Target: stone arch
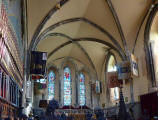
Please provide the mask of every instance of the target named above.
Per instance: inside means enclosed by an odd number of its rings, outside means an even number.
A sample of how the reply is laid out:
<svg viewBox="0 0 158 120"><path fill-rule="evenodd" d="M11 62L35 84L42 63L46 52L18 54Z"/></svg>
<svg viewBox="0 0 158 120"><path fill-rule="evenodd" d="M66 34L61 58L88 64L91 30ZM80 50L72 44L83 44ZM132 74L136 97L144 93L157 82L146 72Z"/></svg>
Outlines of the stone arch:
<svg viewBox="0 0 158 120"><path fill-rule="evenodd" d="M158 4L154 5L153 4L153 8L150 12L146 23L144 34L144 47L146 55L147 68L148 76L148 77L151 81L152 87L156 87L156 81L154 67L153 60L151 52L151 48L149 44L150 36L150 32L153 21L155 17L158 12Z"/></svg>
<svg viewBox="0 0 158 120"><path fill-rule="evenodd" d="M77 104L77 93L76 95L77 91L76 89L77 85L77 81L78 69L77 65L71 58L67 57L62 61L60 68L60 82L61 86L60 87L61 100L61 104L63 107L64 103L63 105L64 101L63 102L64 98L64 94L63 90L64 92L63 88L64 84L63 77L64 79L64 73L63 75L64 71L64 68L68 66L70 68L71 72L71 88L72 92L71 97L72 101L71 104L72 106L76 106Z"/></svg>
<svg viewBox="0 0 158 120"><path fill-rule="evenodd" d="M92 80L93 78L91 74L92 74L89 69L90 68L85 67L87 66L82 66L84 67L80 68L79 72L77 73L79 73L78 76L78 86L79 86L79 82L80 78L79 77L80 73L83 73L85 76L85 83L86 91L85 89L86 95L86 104L85 105L89 107L92 107L93 100L91 99L93 99L92 96L91 86ZM78 106L80 102L79 101L80 97L79 99L79 94L78 97ZM78 95L80 91L79 92L79 87L78 89Z"/></svg>
<svg viewBox="0 0 158 120"><path fill-rule="evenodd" d="M112 95L115 89L116 88L108 88L108 82L106 78L106 73L105 75L105 81L104 81L106 86L105 91L106 89L106 96L107 98L106 99L108 103L112 103L114 106L115 102L118 102L112 98L115 96ZM109 51L106 58L105 67L105 73L109 71L108 70L109 60L112 58L110 57L114 57L114 60L117 65L117 60L114 53L110 51ZM119 94L119 91L118 92Z"/></svg>
<svg viewBox="0 0 158 120"><path fill-rule="evenodd" d="M91 21L85 18L81 18L83 17L79 18L72 18L64 20L50 26L43 31L38 37L38 38L33 41L32 40L29 47L29 51L34 50L40 40L42 40L42 37L50 31L56 28L57 27L58 27L65 24L76 22L81 21L86 23L92 26L97 29L101 32L105 34L119 50L123 52L123 51L120 45L116 39L107 31L100 26L95 23L94 23Z"/></svg>
<svg viewBox="0 0 158 120"><path fill-rule="evenodd" d="M59 94L60 90L59 87L60 83L59 79L60 80L59 74L59 70L56 65L55 65L52 63L51 63L48 65L47 66L48 71L47 69L47 75L49 75L50 71L53 71L55 74L55 94L54 99L58 100L59 102L60 98ZM47 79L48 81L49 76L47 76ZM47 84L47 87L49 83L47 80L48 83ZM48 92L48 89L47 90ZM47 95L48 95L48 94L47 93Z"/></svg>

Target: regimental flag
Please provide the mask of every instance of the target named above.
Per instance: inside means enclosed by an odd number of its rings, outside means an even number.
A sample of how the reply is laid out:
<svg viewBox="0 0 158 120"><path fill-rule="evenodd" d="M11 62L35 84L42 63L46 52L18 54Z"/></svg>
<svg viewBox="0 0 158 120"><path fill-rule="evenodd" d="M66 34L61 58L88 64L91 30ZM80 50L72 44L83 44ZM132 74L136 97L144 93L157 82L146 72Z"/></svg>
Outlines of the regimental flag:
<svg viewBox="0 0 158 120"><path fill-rule="evenodd" d="M108 82L108 88L112 88L119 87L123 84L123 81L122 80L118 80L118 73L116 72L107 72L106 75L106 79Z"/></svg>
<svg viewBox="0 0 158 120"><path fill-rule="evenodd" d="M36 80L43 79L45 77L38 75L32 75L32 80Z"/></svg>
<svg viewBox="0 0 158 120"><path fill-rule="evenodd" d="M46 52L32 51L31 54L31 60L30 73L36 75L44 75L46 70L45 71L46 67L47 53Z"/></svg>
<svg viewBox="0 0 158 120"><path fill-rule="evenodd" d="M131 67L132 75L138 77L139 76L138 65L138 60L132 53L131 55Z"/></svg>
<svg viewBox="0 0 158 120"><path fill-rule="evenodd" d="M101 93L101 82L97 80L96 82L96 86L95 87L96 93Z"/></svg>
<svg viewBox="0 0 158 120"><path fill-rule="evenodd" d="M37 83L39 82L35 83L35 87L36 86L38 90L45 89L47 88L47 85L42 83Z"/></svg>
<svg viewBox="0 0 158 120"><path fill-rule="evenodd" d="M131 66L129 61L121 61L123 62L119 62L117 65L118 78L119 80L123 80L131 78Z"/></svg>
<svg viewBox="0 0 158 120"><path fill-rule="evenodd" d="M95 90L96 85L94 84L96 83L93 83L91 84L92 90Z"/></svg>

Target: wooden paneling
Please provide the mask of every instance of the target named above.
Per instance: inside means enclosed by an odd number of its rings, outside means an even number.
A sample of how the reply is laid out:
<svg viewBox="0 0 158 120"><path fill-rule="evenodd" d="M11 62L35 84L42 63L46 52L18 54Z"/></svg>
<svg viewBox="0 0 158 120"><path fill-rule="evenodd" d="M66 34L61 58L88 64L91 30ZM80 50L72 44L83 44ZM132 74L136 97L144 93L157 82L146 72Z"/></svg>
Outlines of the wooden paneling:
<svg viewBox="0 0 158 120"><path fill-rule="evenodd" d="M1 118L7 118L8 116L12 117L10 118L17 117L17 113L18 111L17 110L18 108L10 103L1 98L0 99L0 112Z"/></svg>

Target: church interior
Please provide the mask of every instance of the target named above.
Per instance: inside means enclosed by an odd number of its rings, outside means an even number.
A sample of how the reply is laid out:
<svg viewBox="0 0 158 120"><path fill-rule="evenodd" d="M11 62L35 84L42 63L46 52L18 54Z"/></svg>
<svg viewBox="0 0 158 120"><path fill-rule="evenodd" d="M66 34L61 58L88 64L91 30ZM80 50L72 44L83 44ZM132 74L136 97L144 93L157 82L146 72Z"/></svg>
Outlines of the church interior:
<svg viewBox="0 0 158 120"><path fill-rule="evenodd" d="M66 0L0 0L0 119L24 120L76 120L158 120L158 0Z"/></svg>

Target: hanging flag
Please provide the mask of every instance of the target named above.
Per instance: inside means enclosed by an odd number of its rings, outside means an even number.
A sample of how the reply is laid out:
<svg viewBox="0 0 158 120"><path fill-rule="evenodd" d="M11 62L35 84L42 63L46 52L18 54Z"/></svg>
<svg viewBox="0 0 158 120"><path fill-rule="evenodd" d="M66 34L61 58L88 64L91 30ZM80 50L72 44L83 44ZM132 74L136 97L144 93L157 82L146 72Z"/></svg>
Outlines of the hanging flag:
<svg viewBox="0 0 158 120"><path fill-rule="evenodd" d="M31 54L31 62L30 69L30 73L36 75L40 75L44 76L46 69L45 71L46 67L47 53L46 52L32 51Z"/></svg>
<svg viewBox="0 0 158 120"><path fill-rule="evenodd" d="M35 86L36 86L38 90L45 89L47 88L47 85L39 82L35 82Z"/></svg>
<svg viewBox="0 0 158 120"><path fill-rule="evenodd" d="M139 75L138 64L138 60L132 53L131 55L131 67L132 75L138 77Z"/></svg>
<svg viewBox="0 0 158 120"><path fill-rule="evenodd" d="M45 89L47 88L47 85L46 84L42 84L42 88Z"/></svg>
<svg viewBox="0 0 158 120"><path fill-rule="evenodd" d="M92 90L95 90L95 83L93 83L91 84Z"/></svg>
<svg viewBox="0 0 158 120"><path fill-rule="evenodd" d="M98 80L96 80L95 87L96 93L101 93L101 82Z"/></svg>
<svg viewBox="0 0 158 120"><path fill-rule="evenodd" d="M107 72L106 75L106 79L108 82L108 88L110 88L121 87L119 86L123 84L123 81L122 80L118 80L118 73L116 72Z"/></svg>
<svg viewBox="0 0 158 120"><path fill-rule="evenodd" d="M38 88L37 86L38 89L42 89L42 84L41 83L37 83Z"/></svg>
<svg viewBox="0 0 158 120"><path fill-rule="evenodd" d="M118 79L122 79L123 80L131 78L131 69L130 62L128 61L121 61L123 62L119 62L117 65Z"/></svg>

